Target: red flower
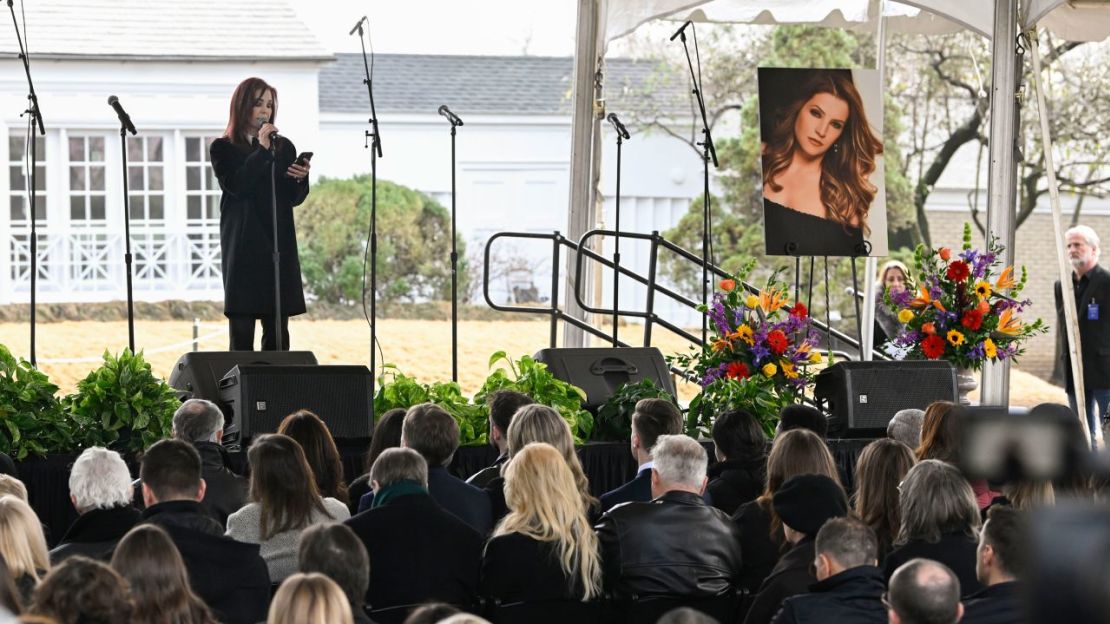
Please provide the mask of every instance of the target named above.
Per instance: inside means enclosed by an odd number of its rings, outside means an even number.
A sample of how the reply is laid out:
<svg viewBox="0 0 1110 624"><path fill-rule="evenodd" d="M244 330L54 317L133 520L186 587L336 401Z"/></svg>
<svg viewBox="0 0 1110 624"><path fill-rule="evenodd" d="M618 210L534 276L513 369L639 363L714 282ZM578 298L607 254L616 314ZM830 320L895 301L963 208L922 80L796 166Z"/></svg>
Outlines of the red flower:
<svg viewBox="0 0 1110 624"><path fill-rule="evenodd" d="M736 285L735 280L731 279L722 279L719 283L719 287L723 290L727 292L734 290Z"/></svg>
<svg viewBox="0 0 1110 624"><path fill-rule="evenodd" d="M936 335L929 335L921 341L921 347L923 352L928 359L938 359L944 352L946 343L943 337Z"/></svg>
<svg viewBox="0 0 1110 624"><path fill-rule="evenodd" d="M739 362L734 362L729 364L726 373L729 378L738 379L744 379L750 377L750 372L746 364Z"/></svg>
<svg viewBox="0 0 1110 624"><path fill-rule="evenodd" d="M973 331L979 330L983 320L983 315L978 309L971 309L964 313L961 319L961 325L966 328Z"/></svg>
<svg viewBox="0 0 1110 624"><path fill-rule="evenodd" d="M776 355L780 355L785 352L789 344L788 340L784 332L776 329L768 333L766 340L771 349Z"/></svg>
<svg viewBox="0 0 1110 624"><path fill-rule="evenodd" d="M962 282L968 278L970 274L969 268L966 262L962 261L957 261L949 264L946 274L947 278L956 282Z"/></svg>
<svg viewBox="0 0 1110 624"><path fill-rule="evenodd" d="M800 319L805 319L808 315L808 311L805 305L801 301L797 301L790 311L790 316Z"/></svg>

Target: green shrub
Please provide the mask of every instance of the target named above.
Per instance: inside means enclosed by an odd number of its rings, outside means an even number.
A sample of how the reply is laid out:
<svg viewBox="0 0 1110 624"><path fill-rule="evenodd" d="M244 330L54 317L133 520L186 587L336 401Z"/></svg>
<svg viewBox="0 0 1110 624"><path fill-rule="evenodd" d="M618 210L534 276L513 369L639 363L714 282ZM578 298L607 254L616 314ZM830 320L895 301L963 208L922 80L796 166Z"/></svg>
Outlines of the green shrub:
<svg viewBox="0 0 1110 624"><path fill-rule="evenodd" d="M30 454L43 455L50 453L70 451L74 444L72 423L66 418L56 394L58 387L50 382L46 375L32 367L25 359L17 360L5 346L0 345L0 423L0 449L21 460Z"/></svg>
<svg viewBox="0 0 1110 624"><path fill-rule="evenodd" d="M631 419L637 403L642 399L653 398L665 399L674 403L675 399L672 395L656 385L651 379L646 378L637 383L629 383L622 386L599 407L591 440L598 441L629 441L631 434Z"/></svg>
<svg viewBox="0 0 1110 624"><path fill-rule="evenodd" d="M529 396L537 403L552 407L558 411L568 423L577 444L583 444L589 437L594 424L592 415L581 406L587 395L582 389L558 379L548 370L547 366L526 355L515 361L510 358L503 350L492 354L488 364L492 368L497 362L504 361L508 366L508 370L499 368L492 372L474 398L475 403L485 405L488 397L495 391L507 389L516 391Z"/></svg>
<svg viewBox="0 0 1110 624"><path fill-rule="evenodd" d="M488 412L484 405L473 404L463 396L457 382L439 382L429 385L418 382L415 378L404 375L394 367L387 365L382 367L389 376L388 381L385 374L379 377L377 390L374 399L374 411L377 417L391 409L398 408L406 409L414 405L429 402L439 405L455 419L460 429L460 445L479 445L487 443L487 432Z"/></svg>

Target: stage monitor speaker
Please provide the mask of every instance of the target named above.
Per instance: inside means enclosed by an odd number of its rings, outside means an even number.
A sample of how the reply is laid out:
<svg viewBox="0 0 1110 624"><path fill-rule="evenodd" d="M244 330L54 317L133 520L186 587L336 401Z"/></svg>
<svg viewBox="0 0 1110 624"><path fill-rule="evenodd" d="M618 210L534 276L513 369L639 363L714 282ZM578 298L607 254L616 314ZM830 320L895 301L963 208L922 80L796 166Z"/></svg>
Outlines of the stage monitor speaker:
<svg viewBox="0 0 1110 624"><path fill-rule="evenodd" d="M588 395L583 407L594 413L613 394L627 383L636 383L648 378L658 387L675 396L675 388L667 365L659 349L651 347L554 348L544 349L535 354L535 359L545 364L555 377L583 389Z"/></svg>
<svg viewBox="0 0 1110 624"><path fill-rule="evenodd" d="M317 360L311 351L197 351L184 353L176 363L169 377L169 385L176 390L179 398L183 401L194 398L210 400L219 403L219 381L233 368L238 365L317 365Z"/></svg>
<svg viewBox="0 0 1110 624"><path fill-rule="evenodd" d="M842 362L825 369L818 374L815 385L815 397L819 406L829 415L829 437L854 437L885 436L887 425L897 411L909 408L925 409L932 402L941 400L955 402L957 398L956 374L953 365L946 361L905 360L901 361L874 361Z"/></svg>
<svg viewBox="0 0 1110 624"><path fill-rule="evenodd" d="M260 434L275 432L285 416L301 409L310 410L322 419L336 439L365 439L370 437L372 429L371 420L370 371L366 366L337 365L310 366L236 365L219 382L219 400L230 409L232 427L224 436L242 443Z"/></svg>

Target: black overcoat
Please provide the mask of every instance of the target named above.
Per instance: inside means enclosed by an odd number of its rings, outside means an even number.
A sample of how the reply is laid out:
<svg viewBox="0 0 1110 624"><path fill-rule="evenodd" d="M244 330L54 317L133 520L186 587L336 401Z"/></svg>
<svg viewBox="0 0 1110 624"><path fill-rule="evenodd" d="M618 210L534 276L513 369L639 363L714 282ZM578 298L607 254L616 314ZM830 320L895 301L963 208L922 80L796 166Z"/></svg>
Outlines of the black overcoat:
<svg viewBox="0 0 1110 624"><path fill-rule="evenodd" d="M298 182L284 174L297 155L295 146L285 138L278 141L275 156L255 141L251 147L238 146L225 137L215 140L210 149L211 162L222 191L220 229L223 279L225 296L224 312L226 316L269 316L274 314L273 237L270 170L271 162L275 164L281 280L281 312L284 317L306 312L296 240L293 207L303 202L309 191L308 181Z"/></svg>
<svg viewBox="0 0 1110 624"><path fill-rule="evenodd" d="M1077 313L1082 354L1084 385L1086 390L1110 388L1110 272L1096 264L1086 275L1088 281L1084 289L1078 293ZM1057 280L1054 285L1057 320L1058 343L1063 347L1057 351L1062 354L1062 360L1057 364L1063 368L1067 390L1073 390L1072 374L1066 347L1066 336L1061 284ZM1097 318L1092 318L1094 309L1098 309Z"/></svg>

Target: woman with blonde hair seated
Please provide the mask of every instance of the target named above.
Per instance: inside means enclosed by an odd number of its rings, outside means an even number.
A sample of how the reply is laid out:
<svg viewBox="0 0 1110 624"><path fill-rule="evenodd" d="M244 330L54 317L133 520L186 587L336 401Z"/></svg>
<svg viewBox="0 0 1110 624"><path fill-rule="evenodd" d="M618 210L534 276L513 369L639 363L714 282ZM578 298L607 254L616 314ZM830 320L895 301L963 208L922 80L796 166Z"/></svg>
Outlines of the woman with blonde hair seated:
<svg viewBox="0 0 1110 624"><path fill-rule="evenodd" d="M0 497L0 554L6 562L24 603L29 603L34 589L50 568L49 557L42 526L34 512L27 503L14 496L7 495Z"/></svg>
<svg viewBox="0 0 1110 624"><path fill-rule="evenodd" d="M558 450L547 443L530 443L512 457L504 471L506 501L510 511L495 529L485 548L480 585L483 595L502 603L529 601L574 600L587 601L599 596L601 591L601 570L598 540L587 518L573 473Z"/></svg>
<svg viewBox="0 0 1110 624"><path fill-rule="evenodd" d="M333 580L320 573L297 573L288 577L281 585L274 597L268 613L267 624L353 624L351 609L345 594Z"/></svg>

